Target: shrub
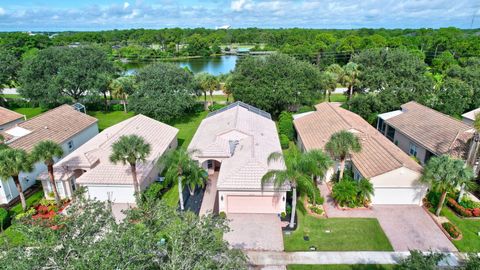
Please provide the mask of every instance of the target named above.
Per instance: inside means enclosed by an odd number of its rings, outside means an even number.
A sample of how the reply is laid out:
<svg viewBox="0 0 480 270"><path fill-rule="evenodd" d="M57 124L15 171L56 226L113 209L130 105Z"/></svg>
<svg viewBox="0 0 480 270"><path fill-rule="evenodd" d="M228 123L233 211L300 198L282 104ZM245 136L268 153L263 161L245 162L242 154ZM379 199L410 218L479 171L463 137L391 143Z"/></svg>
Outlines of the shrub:
<svg viewBox="0 0 480 270"><path fill-rule="evenodd" d="M442 223L442 227L447 231L452 238L457 238L459 237L461 233L459 229L456 226L449 222L444 222L446 223Z"/></svg>
<svg viewBox="0 0 480 270"><path fill-rule="evenodd" d="M222 211L222 212L219 213L219 217L225 219L226 217L226 213Z"/></svg>
<svg viewBox="0 0 480 270"><path fill-rule="evenodd" d="M289 139L285 134L280 134L280 140L281 148L284 149L288 149L289 147L290 140Z"/></svg>
<svg viewBox="0 0 480 270"><path fill-rule="evenodd" d="M480 204L471 200L471 199L464 197L459 204L465 208L471 209L476 208L480 208Z"/></svg>
<svg viewBox="0 0 480 270"><path fill-rule="evenodd" d="M316 193L314 194L313 195L311 191L308 192L308 202L312 204L313 204L313 197L315 197L315 204L322 204L324 203L324 199L321 195L320 191L317 186L316 188L312 191ZM316 196L313 196L314 195Z"/></svg>
<svg viewBox="0 0 480 270"><path fill-rule="evenodd" d="M310 206L310 210L314 213L321 215L322 215L324 211L319 207L317 206Z"/></svg>
<svg viewBox="0 0 480 270"><path fill-rule="evenodd" d="M285 111L284 111L280 114L278 123L279 133L282 134L286 135L289 140L293 140L294 139L294 135L293 118L291 114Z"/></svg>
<svg viewBox="0 0 480 270"><path fill-rule="evenodd" d="M216 111L226 106L222 104L215 103L215 104L209 106L208 108L210 112Z"/></svg>
<svg viewBox="0 0 480 270"><path fill-rule="evenodd" d="M471 217L473 216L472 209L468 209L458 204L456 200L452 198L448 198L447 201L447 205L450 206L451 209L459 215L465 217Z"/></svg>
<svg viewBox="0 0 480 270"><path fill-rule="evenodd" d="M340 206L344 206L353 207L358 206L357 198L358 190L357 183L353 181L346 180L342 180L334 185L332 191L332 196Z"/></svg>
<svg viewBox="0 0 480 270"><path fill-rule="evenodd" d="M286 212L282 212L281 214L281 218L284 219L286 218Z"/></svg>
<svg viewBox="0 0 480 270"><path fill-rule="evenodd" d="M159 199L161 196L161 192L164 188L164 187L163 183L155 182L151 184L150 184L146 190L142 193L142 199L146 201L150 201L151 200L153 201Z"/></svg>
<svg viewBox="0 0 480 270"><path fill-rule="evenodd" d="M3 208L0 208L0 228L2 231L6 228L7 228L10 222L10 216L7 210Z"/></svg>
<svg viewBox="0 0 480 270"><path fill-rule="evenodd" d="M121 104L115 104L111 105L111 110L114 111L122 111L124 110L124 106Z"/></svg>
<svg viewBox="0 0 480 270"><path fill-rule="evenodd" d="M480 217L480 208L474 208L472 212L473 216L478 217Z"/></svg>

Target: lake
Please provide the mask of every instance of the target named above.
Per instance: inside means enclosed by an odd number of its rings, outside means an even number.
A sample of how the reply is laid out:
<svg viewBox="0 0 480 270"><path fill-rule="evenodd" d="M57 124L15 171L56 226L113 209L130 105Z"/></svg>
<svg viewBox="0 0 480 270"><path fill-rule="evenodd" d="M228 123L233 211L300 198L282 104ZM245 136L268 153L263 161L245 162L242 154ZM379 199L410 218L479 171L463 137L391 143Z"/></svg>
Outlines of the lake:
<svg viewBox="0 0 480 270"><path fill-rule="evenodd" d="M178 65L183 68L184 67L188 67L193 73L206 72L216 76L221 74L225 74L230 72L234 70L236 62L239 56L233 55L224 55L220 56L201 58L195 58L171 61L168 61ZM125 63L126 74L133 74L140 68L153 62L131 62L126 64Z"/></svg>

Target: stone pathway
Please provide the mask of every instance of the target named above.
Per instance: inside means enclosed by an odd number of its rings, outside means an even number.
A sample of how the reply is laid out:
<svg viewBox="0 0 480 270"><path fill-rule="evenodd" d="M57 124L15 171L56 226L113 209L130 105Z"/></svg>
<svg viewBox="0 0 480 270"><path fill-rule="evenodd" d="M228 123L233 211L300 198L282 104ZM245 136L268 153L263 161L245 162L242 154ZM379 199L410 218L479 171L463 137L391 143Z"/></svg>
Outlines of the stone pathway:
<svg viewBox="0 0 480 270"><path fill-rule="evenodd" d="M318 265L337 264L397 264L400 260L409 256L410 252L272 252L246 251L250 264L258 266L278 266L296 264L314 264ZM443 266L457 266L460 260L465 259L465 254L459 253L445 253L447 257L441 264Z"/></svg>
<svg viewBox="0 0 480 270"><path fill-rule="evenodd" d="M333 218L376 218L379 222L382 228L393 247L395 251L407 251L412 249L416 249L424 251L431 250L446 252L458 251L431 217L422 207L415 205L374 205L369 209L362 209L344 210L337 208L331 196L331 192L326 183L322 183L319 187L322 195L325 197L324 208L327 216Z"/></svg>
<svg viewBox="0 0 480 270"><path fill-rule="evenodd" d="M215 203L217 192L217 186L218 172L213 173L215 174L210 175L206 187L203 197L201 208L200 207L199 215L204 215L207 213L211 213L214 211Z"/></svg>

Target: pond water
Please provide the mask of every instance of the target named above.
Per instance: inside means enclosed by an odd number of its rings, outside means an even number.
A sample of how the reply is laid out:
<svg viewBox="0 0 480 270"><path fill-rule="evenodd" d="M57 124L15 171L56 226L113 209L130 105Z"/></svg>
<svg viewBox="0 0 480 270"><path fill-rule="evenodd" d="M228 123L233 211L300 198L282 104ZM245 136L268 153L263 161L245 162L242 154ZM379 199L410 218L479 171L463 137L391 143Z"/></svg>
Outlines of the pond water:
<svg viewBox="0 0 480 270"><path fill-rule="evenodd" d="M233 55L226 55L220 56L201 58L186 59L175 61L169 61L176 64L183 68L183 67L187 67L195 73L206 72L216 76L222 74L228 73L234 69L237 60L239 56ZM130 62L125 64L125 74L131 74L135 73L138 69L143 67L153 62Z"/></svg>

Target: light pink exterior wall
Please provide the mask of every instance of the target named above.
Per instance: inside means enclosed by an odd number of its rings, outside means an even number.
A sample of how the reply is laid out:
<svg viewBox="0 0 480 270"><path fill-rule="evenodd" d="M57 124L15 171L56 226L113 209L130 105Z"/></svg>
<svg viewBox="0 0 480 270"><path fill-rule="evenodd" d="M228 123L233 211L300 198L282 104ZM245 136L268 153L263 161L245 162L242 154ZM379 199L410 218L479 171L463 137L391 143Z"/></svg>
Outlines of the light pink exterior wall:
<svg viewBox="0 0 480 270"><path fill-rule="evenodd" d="M240 213L273 213L280 214L285 211L286 205L286 192L251 192L243 191L245 192L237 191L219 191L219 212L229 213L229 209L234 209L233 212ZM229 201L229 195L231 198Z"/></svg>

